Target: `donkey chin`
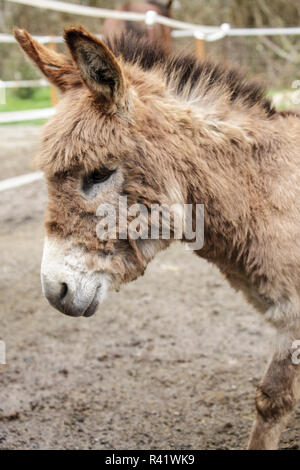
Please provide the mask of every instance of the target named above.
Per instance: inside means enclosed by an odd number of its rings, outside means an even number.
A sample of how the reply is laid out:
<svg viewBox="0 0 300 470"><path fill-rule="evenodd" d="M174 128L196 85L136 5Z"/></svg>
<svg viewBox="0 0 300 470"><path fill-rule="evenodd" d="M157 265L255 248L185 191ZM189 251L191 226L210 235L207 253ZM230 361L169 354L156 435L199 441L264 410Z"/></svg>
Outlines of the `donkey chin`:
<svg viewBox="0 0 300 470"><path fill-rule="evenodd" d="M86 267L86 253L79 247L74 248L70 243L60 240L46 238L45 241L41 269L41 277L43 293L51 305L63 313L70 316L76 317L83 316L88 317L93 315L105 298L111 283L111 276L103 270L99 269L90 269Z"/></svg>

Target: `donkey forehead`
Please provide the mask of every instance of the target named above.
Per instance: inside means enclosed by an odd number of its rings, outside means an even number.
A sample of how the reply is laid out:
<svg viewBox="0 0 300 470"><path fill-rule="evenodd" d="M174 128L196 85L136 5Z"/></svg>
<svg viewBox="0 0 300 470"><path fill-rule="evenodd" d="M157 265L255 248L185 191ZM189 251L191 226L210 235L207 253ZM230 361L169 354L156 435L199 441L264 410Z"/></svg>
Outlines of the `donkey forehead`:
<svg viewBox="0 0 300 470"><path fill-rule="evenodd" d="M88 91L84 87L70 91L63 96L57 107L56 113L48 122L45 127L37 159L38 167L44 171L47 176L76 169L82 169L86 172L92 171L100 165L113 164L122 159L124 154L133 150L134 143L129 130L128 120L119 116L102 113L100 108L92 99Z"/></svg>

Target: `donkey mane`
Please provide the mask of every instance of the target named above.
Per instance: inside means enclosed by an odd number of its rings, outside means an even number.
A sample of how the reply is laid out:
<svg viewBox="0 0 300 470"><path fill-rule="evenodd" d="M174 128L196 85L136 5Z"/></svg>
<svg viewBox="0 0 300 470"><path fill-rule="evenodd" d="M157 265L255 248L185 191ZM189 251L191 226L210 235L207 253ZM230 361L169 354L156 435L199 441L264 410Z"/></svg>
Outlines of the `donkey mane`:
<svg viewBox="0 0 300 470"><path fill-rule="evenodd" d="M172 2L170 1L166 3L163 3L159 1L153 0L148 0L147 3L151 4L157 7L161 10L161 14L164 16L168 16L170 11L170 9Z"/></svg>
<svg viewBox="0 0 300 470"><path fill-rule="evenodd" d="M120 57L127 63L139 65L144 71L157 70L161 71L165 79L167 84L171 84L176 94L188 98L199 94L203 97L207 92L216 91L219 96L222 92L229 94L230 102L235 103L239 102L250 108L255 106L261 108L268 117L277 113L270 100L265 97L265 89L259 84L254 81L250 81L241 73L233 67L228 68L223 65L217 65L212 62L208 61L201 62L196 56L190 53L176 53L170 56L164 50L158 43L154 44L148 42L142 37L133 33L125 33L111 40L104 40L117 58Z"/></svg>

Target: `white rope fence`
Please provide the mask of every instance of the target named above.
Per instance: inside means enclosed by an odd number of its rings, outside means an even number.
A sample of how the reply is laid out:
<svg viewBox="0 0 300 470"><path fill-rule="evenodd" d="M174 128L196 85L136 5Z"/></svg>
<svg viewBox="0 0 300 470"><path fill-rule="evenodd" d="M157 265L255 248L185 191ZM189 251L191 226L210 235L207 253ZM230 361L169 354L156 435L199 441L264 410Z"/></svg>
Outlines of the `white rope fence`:
<svg viewBox="0 0 300 470"><path fill-rule="evenodd" d="M0 124L18 122L28 121L40 119L45 119L50 117L55 114L55 108L45 108L43 109L38 109L21 111L5 112L0 112Z"/></svg>
<svg viewBox="0 0 300 470"><path fill-rule="evenodd" d="M232 37L269 36L292 35L300 35L300 27L272 28L232 28L230 24L224 23L215 29L217 31L207 34L203 33L194 29L180 30L171 31L174 38L195 37L210 42L219 40L225 37Z"/></svg>
<svg viewBox="0 0 300 470"><path fill-rule="evenodd" d="M49 36L33 36L34 40L35 39L42 44L53 43L63 43L63 37L61 36L53 36L47 35ZM6 43L10 44L12 43L16 43L16 41L13 35L6 34L2 33L0 33L0 43Z"/></svg>
<svg viewBox="0 0 300 470"><path fill-rule="evenodd" d="M172 19L164 16L159 15L154 11L149 11L145 13L126 12L122 12L114 10L104 9L70 3L66 3L62 1L52 0L6 0L6 1L43 9L47 9L57 11L83 16L87 16L97 18L111 18L132 21L143 21L149 25L156 23L171 27L171 28L200 30L204 33L214 32L218 28L214 26L197 25Z"/></svg>
<svg viewBox="0 0 300 470"><path fill-rule="evenodd" d="M124 12L81 5L54 0L6 0L6 1L38 8L63 12L76 15L87 16L97 18L110 18L131 21L141 21L151 26L156 23L167 26L173 29L172 36L176 38L187 37L194 37L208 41L215 41L223 38L227 36L263 36L286 35L300 35L300 27L276 28L233 28L227 23L217 26L212 26L200 25L179 21L174 19L159 15L154 11L150 10L146 13ZM55 42L49 37L41 37L43 42ZM56 37L56 42L62 42L62 37ZM11 40L7 34L7 40L14 42L12 35Z"/></svg>
<svg viewBox="0 0 300 470"><path fill-rule="evenodd" d="M220 40L226 37L250 37L257 36L255 37L263 36L300 35L300 27L274 28L232 28L230 24L224 23L218 27L215 27L215 31L208 34L204 32L200 29L196 29L178 30L171 31L171 36L176 39L191 37L194 37L208 42L212 42ZM48 44L52 43L61 44L65 42L62 36L34 36L32 37L42 44ZM14 36L6 34L0 33L0 43L16 43ZM101 34L96 35L99 39L103 38ZM18 1L16 0L6 0L9 1Z"/></svg>
<svg viewBox="0 0 300 470"><path fill-rule="evenodd" d="M26 87L24 88L37 87L46 87L50 86L48 81L44 79L38 79L36 80L29 80L9 81L0 81L0 88L10 89L15 88L19 88Z"/></svg>
<svg viewBox="0 0 300 470"><path fill-rule="evenodd" d="M28 174L19 176L0 181L0 192L15 188L40 180L44 177L42 172L35 172Z"/></svg>

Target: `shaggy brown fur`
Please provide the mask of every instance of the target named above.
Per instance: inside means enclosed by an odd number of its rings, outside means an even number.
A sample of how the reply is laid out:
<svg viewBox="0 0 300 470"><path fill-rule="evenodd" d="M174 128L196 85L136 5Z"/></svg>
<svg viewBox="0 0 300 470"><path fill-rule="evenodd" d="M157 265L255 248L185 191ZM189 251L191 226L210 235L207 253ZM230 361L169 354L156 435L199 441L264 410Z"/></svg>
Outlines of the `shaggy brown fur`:
<svg viewBox="0 0 300 470"><path fill-rule="evenodd" d="M223 66L214 64L208 61L200 62L193 54L175 55L169 57L157 41L154 48L146 39L142 38L137 39L134 34L126 34L108 41L108 45L116 57L121 59L130 64L138 64L144 71L159 70L162 74L167 85L175 88L176 95L182 95L188 100L194 93L203 95L210 92L211 89L224 88L230 95L231 102L242 100L252 106L256 104L263 106L269 115L275 114L275 111L270 101L265 98L265 91L260 84L246 80L244 76L235 69L232 68L228 69Z"/></svg>
<svg viewBox="0 0 300 470"><path fill-rule="evenodd" d="M153 48L153 42L160 44L160 49L167 53L170 53L172 49L171 29L164 25L156 24L151 27L148 26L144 23L140 22L126 21L114 19L106 19L103 25L102 31L104 36L112 40L116 37L118 37L124 33L133 33L142 37L146 37L148 42ZM171 18L171 11L173 0L169 0L166 4L158 1L150 0L144 3L128 2L120 6L116 11L126 12L145 13L150 10L154 11L159 15Z"/></svg>
<svg viewBox="0 0 300 470"><path fill-rule="evenodd" d="M66 40L74 61L70 72L70 59L51 54L52 68L48 66L48 50L36 44L23 30L15 30L16 37L25 51L38 66L64 93L56 114L46 126L38 162L48 181L49 197L46 225L47 232L51 239L67 240L72 246L84 249L89 267L110 273L114 288L139 276L156 253L170 244L172 240L99 240L96 234L97 208L101 203L115 204L119 195L127 195L129 204L139 202L147 205L180 203L205 204L205 245L197 254L216 264L234 288L242 290L250 302L276 326L281 336L280 345L261 386L257 402L258 417L252 434L250 448L272 448L277 446L282 428L300 393L298 367L290 364L292 340L300 336L300 205L300 119L292 113L277 113L258 86L247 81L236 72L208 64L199 64L195 58L183 56L167 57L148 48L143 41L131 37L119 39L108 47L81 27L71 27L66 32ZM102 168L115 170L111 185L91 198L82 194L82 182L85 177ZM104 265L99 266L99 252L105 257ZM78 87L78 76L84 85Z"/></svg>

